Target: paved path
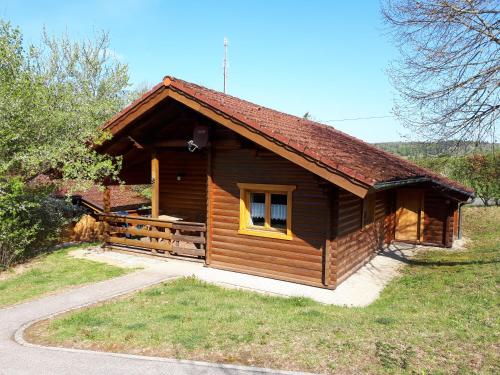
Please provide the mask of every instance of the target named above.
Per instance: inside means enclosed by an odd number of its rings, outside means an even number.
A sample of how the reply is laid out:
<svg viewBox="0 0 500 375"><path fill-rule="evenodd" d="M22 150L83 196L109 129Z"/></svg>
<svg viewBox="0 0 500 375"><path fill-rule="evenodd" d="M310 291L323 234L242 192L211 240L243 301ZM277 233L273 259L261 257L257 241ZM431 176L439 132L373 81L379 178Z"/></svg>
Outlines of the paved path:
<svg viewBox="0 0 500 375"><path fill-rule="evenodd" d="M0 374L35 374L39 375L78 374L104 374L108 375L119 374L149 374L181 375L193 374L291 374L291 372L283 372L240 366L222 365L190 361L181 361L169 359L87 351L81 350L43 347L29 344L22 339L23 329L35 321L75 308L101 301L183 275L187 271L170 269L167 273L165 267L152 267L117 278L81 287L66 290L60 293L10 307L0 310Z"/></svg>
<svg viewBox="0 0 500 375"><path fill-rule="evenodd" d="M375 301L387 284L398 274L400 268L421 248L410 245L402 244L394 244L380 252L365 265L358 270L334 290L325 289L257 276L205 267L201 263L197 263L173 259L166 261L161 258L147 257L113 251L103 251L99 249L78 250L72 253L75 256L125 267L155 267L162 268L167 274L178 273L185 275L193 275L204 281L226 287L243 289L261 293L286 297L307 297L324 304L354 307L364 307Z"/></svg>

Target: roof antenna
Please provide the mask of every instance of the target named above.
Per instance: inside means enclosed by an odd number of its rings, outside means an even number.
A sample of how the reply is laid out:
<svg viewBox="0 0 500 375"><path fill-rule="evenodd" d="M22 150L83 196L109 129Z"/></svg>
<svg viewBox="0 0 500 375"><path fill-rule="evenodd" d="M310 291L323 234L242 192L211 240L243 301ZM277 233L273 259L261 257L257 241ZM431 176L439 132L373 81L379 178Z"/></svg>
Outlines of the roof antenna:
<svg viewBox="0 0 500 375"><path fill-rule="evenodd" d="M227 61L227 51L228 41L227 37L224 37L224 52L223 71L223 81L224 79L223 88L223 92L226 93L227 75L228 62Z"/></svg>

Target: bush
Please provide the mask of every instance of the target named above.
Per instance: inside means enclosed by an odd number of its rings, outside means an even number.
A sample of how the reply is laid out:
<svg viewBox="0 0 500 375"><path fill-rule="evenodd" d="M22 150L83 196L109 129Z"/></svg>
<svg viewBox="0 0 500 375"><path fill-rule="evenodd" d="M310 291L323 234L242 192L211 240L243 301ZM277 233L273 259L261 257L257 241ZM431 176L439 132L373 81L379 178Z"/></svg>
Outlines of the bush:
<svg viewBox="0 0 500 375"><path fill-rule="evenodd" d="M479 154L471 155L455 159L452 177L460 181L474 189L476 194L484 203L487 206L492 199L498 206L500 199L500 153Z"/></svg>
<svg viewBox="0 0 500 375"><path fill-rule="evenodd" d="M489 153L454 156L443 155L419 158L414 160L417 164L435 171L458 181L474 190L476 196L482 200L485 205L489 205L491 201L498 205L500 204L500 152L487 152Z"/></svg>
<svg viewBox="0 0 500 375"><path fill-rule="evenodd" d="M73 206L65 200L56 198L53 193L55 188L51 185L39 186L30 186L15 178L0 180L0 269L9 267L13 264L34 256L46 250L57 242L62 230L71 220L75 214Z"/></svg>

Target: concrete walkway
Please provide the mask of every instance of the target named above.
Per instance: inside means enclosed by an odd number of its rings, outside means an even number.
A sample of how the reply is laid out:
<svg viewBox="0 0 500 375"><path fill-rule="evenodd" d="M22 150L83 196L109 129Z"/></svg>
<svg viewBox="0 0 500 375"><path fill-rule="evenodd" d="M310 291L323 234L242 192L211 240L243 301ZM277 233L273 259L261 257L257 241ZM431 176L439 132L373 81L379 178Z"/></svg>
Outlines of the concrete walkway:
<svg viewBox="0 0 500 375"><path fill-rule="evenodd" d="M126 258L132 267L143 261L145 269L125 276L81 287L69 289L57 294L6 308L0 310L0 374L35 374L39 375L98 374L114 375L133 374L170 374L174 375L203 374L292 374L292 372L283 372L242 366L222 365L203 362L187 361L121 354L88 351L71 349L43 347L26 343L23 338L24 329L35 322L66 311L102 301L184 275L191 270L176 268L173 263ZM112 253L105 256L113 257Z"/></svg>
<svg viewBox="0 0 500 375"><path fill-rule="evenodd" d="M354 307L365 307L376 300L387 283L397 275L401 266L420 249L411 245L397 244L391 246L378 254L371 261L361 268L334 290L330 290L262 277L233 272L206 267L201 263L172 259L160 258L113 251L103 251L99 248L83 250L78 250L72 253L74 256L107 263L124 267L153 267L164 274L194 276L204 281L226 287L243 289L271 295L287 297L306 297L325 304Z"/></svg>

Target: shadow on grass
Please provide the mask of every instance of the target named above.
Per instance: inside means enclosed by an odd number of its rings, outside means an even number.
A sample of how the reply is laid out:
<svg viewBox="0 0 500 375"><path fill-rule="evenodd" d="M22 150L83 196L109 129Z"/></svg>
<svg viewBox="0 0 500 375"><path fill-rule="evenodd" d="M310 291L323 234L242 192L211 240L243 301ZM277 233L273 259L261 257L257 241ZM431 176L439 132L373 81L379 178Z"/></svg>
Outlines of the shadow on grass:
<svg viewBox="0 0 500 375"><path fill-rule="evenodd" d="M407 254L408 250L416 250L417 246L410 244L395 244L388 248L382 249L378 251L378 255L385 256L399 261L409 265L422 266L437 266L435 267L446 266L448 267L453 266L476 265L485 264L491 264L500 263L500 259L469 259L450 261L442 260L444 261L413 259L410 254Z"/></svg>

